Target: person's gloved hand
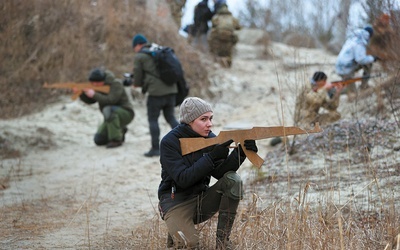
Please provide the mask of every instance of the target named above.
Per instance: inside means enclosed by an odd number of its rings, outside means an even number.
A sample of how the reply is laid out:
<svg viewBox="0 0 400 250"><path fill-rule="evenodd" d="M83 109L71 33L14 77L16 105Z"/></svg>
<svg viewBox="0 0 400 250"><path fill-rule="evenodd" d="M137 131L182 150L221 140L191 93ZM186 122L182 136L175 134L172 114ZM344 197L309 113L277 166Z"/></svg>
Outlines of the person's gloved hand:
<svg viewBox="0 0 400 250"><path fill-rule="evenodd" d="M256 153L258 152L258 148L257 148L255 140L245 140L244 143L244 147L248 150L250 150Z"/></svg>
<svg viewBox="0 0 400 250"><path fill-rule="evenodd" d="M209 153L209 156L213 159L211 160L216 161L222 159L226 159L228 155L229 151L228 145L229 146L233 141L232 139L220 144L216 145L213 150Z"/></svg>
<svg viewBox="0 0 400 250"><path fill-rule="evenodd" d="M374 62L377 62L375 61L381 60L381 58L377 56L373 56L374 58Z"/></svg>
<svg viewBox="0 0 400 250"><path fill-rule="evenodd" d="M256 153L258 152L258 148L257 148L255 140L245 140L244 143L243 147L247 150L250 150ZM245 156L245 154L243 150L241 145L239 145L240 150L240 154L241 156Z"/></svg>
<svg viewBox="0 0 400 250"><path fill-rule="evenodd" d="M123 85L126 86L131 86L132 84L132 79L130 78L125 78L123 81Z"/></svg>

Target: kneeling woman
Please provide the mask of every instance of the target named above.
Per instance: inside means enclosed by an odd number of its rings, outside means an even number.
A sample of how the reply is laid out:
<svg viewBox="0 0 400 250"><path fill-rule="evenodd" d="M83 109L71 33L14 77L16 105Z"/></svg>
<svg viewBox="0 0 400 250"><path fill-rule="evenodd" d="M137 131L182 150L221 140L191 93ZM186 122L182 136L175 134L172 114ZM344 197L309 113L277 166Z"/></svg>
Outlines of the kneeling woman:
<svg viewBox="0 0 400 250"><path fill-rule="evenodd" d="M189 97L183 101L180 107L180 124L169 132L161 141L160 147L161 177L162 178L158 191L160 213L168 228L168 247L183 248L199 248L199 235L194 226L209 219L219 211L216 238L217 249L229 249L231 244L229 238L239 202L243 198L242 180L236 172L246 157L240 145L230 153L229 146L234 140L227 141L221 144L211 146L182 156L179 138L194 138L198 137L209 138L217 136L211 131L213 115L213 111L210 104L197 97ZM255 140L246 140L243 146L248 150L258 151ZM214 185L209 187L211 176L218 180Z"/></svg>

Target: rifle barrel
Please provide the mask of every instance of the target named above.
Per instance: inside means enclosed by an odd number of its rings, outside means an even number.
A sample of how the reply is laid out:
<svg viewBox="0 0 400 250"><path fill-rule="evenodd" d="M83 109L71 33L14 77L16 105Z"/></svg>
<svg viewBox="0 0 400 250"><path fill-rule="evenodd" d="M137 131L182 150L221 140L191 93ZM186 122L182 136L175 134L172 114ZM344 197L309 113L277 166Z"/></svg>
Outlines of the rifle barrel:
<svg viewBox="0 0 400 250"><path fill-rule="evenodd" d="M285 127L281 126L275 127L254 127L251 129L241 130L221 131L218 136L211 138L205 138L201 137L195 138L179 138L181 147L182 155L185 155L213 145L222 143L228 140L233 139L236 144L242 144L243 146L245 140L254 140L265 139L280 136L284 136L302 134L317 133L322 131L322 130L317 122L312 130L308 131L302 129L297 127ZM254 152L247 150L244 147L243 149L248 159L256 166L260 168L264 161L261 157Z"/></svg>
<svg viewBox="0 0 400 250"><path fill-rule="evenodd" d="M352 83L363 80L363 79L367 79L371 78L380 77L381 75L382 74L378 74L374 75L370 75L354 78L352 78L344 80L334 81L330 83L334 85L341 83L344 87L345 86Z"/></svg>
<svg viewBox="0 0 400 250"><path fill-rule="evenodd" d="M111 92L110 91L110 86L108 85L99 86L95 86L88 82L89 83L76 83L72 82L60 83L48 84L46 81L43 85L43 88L54 88L69 89L73 89L75 88L79 90L78 92L71 96L71 99L75 100L81 94L84 89L92 89L98 92L107 93Z"/></svg>

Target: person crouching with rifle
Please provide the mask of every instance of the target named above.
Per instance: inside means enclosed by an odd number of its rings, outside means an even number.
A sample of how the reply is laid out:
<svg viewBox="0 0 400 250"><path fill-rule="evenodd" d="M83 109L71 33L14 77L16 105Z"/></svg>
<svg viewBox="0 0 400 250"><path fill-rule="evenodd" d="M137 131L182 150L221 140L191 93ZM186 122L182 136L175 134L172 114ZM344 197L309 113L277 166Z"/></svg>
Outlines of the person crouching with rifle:
<svg viewBox="0 0 400 250"><path fill-rule="evenodd" d="M305 128L310 128L318 121L322 127L323 126L341 119L341 116L337 109L339 105L339 101L340 93L344 86L340 83L333 84L327 81L327 76L324 72L316 71L311 79L309 86L305 86L296 99L295 122L296 125L302 126ZM321 109L325 109L326 113L320 113Z"/></svg>
<svg viewBox="0 0 400 250"><path fill-rule="evenodd" d="M183 101L180 107L180 124L163 137L160 144L161 182L158 189L159 209L161 217L166 223L168 230L168 247L191 249L200 248L199 235L194 225L207 221L219 211L216 235L216 249L230 249L232 243L229 239L239 203L243 196L242 179L236 172L246 157L241 145L230 152L229 146L234 140L229 140L223 143L211 146L182 156L179 138L211 138L216 136L212 131L213 110L210 104L198 97L189 97ZM259 151L254 140L245 140L243 146L248 150ZM218 180L214 185L210 186L211 176Z"/></svg>
<svg viewBox="0 0 400 250"><path fill-rule="evenodd" d="M127 127L132 121L134 117L134 112L133 107L128 98L121 80L117 79L111 71L100 68L95 68L90 73L88 79L93 86L110 86L110 90L109 93L104 93L98 92L91 88L84 89L80 96L79 95L80 100L89 105L96 103L98 103L99 109L104 118L103 122L98 128L93 140L97 146L106 145L107 148L113 148L121 146L125 140L125 135L127 131ZM79 93L81 92L77 89L73 89L74 92Z"/></svg>

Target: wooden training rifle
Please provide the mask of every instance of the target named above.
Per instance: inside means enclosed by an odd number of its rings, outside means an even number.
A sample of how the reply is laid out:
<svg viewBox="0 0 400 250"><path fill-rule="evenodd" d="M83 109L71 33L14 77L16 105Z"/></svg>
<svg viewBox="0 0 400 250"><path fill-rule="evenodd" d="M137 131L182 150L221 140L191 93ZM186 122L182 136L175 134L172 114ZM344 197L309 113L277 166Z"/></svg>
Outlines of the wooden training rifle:
<svg viewBox="0 0 400 250"><path fill-rule="evenodd" d="M57 83L51 84L45 83L43 84L43 88L51 88L70 89L76 89L79 91L78 92L72 95L71 98L73 100L77 99L82 93L84 89L92 89L98 92L107 93L111 92L110 91L110 87L109 85L97 86L92 85L90 82L86 83L80 83L69 82L65 83Z"/></svg>
<svg viewBox="0 0 400 250"><path fill-rule="evenodd" d="M343 87L352 83L354 83L358 81L363 81L361 80L368 79L378 77L382 76L380 75L382 74L377 74L375 75L369 75L355 78L351 78L346 80L334 81L330 83L335 86L336 86L340 84L344 85L343 86Z"/></svg>
<svg viewBox="0 0 400 250"><path fill-rule="evenodd" d="M209 146L222 143L232 139L237 147L238 144L243 145L245 140L257 140L283 136L303 134L317 133L322 131L318 123L316 123L314 129L307 131L302 129L298 127L286 127L282 126L270 127L254 127L250 129L241 130L221 131L216 137L210 138L205 138L201 137L197 138L179 138L181 147L182 155L185 155L199 150ZM243 150L249 161L259 168L261 167L264 162L264 160L255 152L242 147Z"/></svg>

